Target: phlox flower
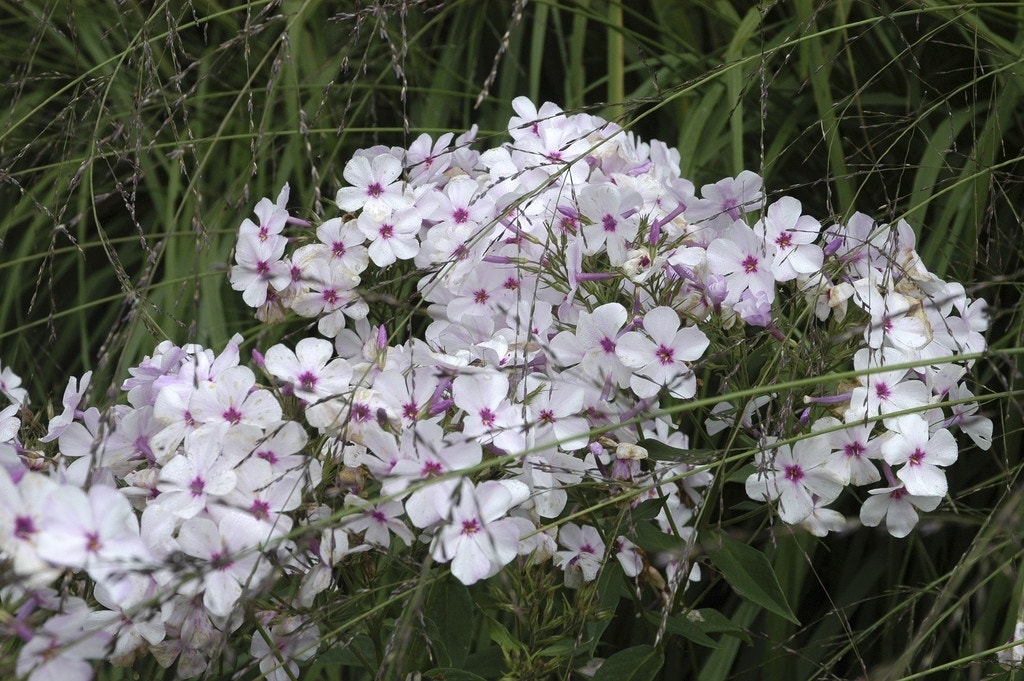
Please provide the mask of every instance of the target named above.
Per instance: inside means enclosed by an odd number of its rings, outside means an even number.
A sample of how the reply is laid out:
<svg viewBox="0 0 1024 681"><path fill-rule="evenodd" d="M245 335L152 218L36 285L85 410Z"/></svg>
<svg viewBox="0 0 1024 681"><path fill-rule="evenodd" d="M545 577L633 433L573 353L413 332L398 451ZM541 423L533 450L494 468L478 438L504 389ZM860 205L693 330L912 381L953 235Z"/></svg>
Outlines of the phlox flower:
<svg viewBox="0 0 1024 681"><path fill-rule="evenodd" d="M599 385L607 379L613 379L621 388L629 385L633 371L623 364L616 354L618 339L628 315L626 310L621 304L612 302L601 305L592 312L580 312L575 331L562 331L551 342L551 352L556 363L568 366L579 364L586 373L594 372L601 380Z"/></svg>
<svg viewBox="0 0 1024 681"><path fill-rule="evenodd" d="M927 386L921 381L908 375L909 369L895 369L888 371L877 371L857 376L861 385L853 389L850 398L850 405L845 414L845 421L850 422L865 418L928 405L929 393ZM902 363L908 361L906 356L893 348L882 348L878 351L863 348L854 355L854 368L858 371L864 371Z"/></svg>
<svg viewBox="0 0 1024 681"><path fill-rule="evenodd" d="M685 214L687 220L691 223L704 223L703 228L718 229L727 227L747 213L759 208L764 199L762 178L752 171L744 170L734 178L725 178L713 184L704 185L701 189L702 198L687 207Z"/></svg>
<svg viewBox="0 0 1024 681"><path fill-rule="evenodd" d="M65 389L62 400L63 412L49 421L47 434L40 438L40 442L50 442L56 440L67 427L76 419L81 418L84 412L79 406L87 392L91 380L92 372L90 371L82 375L81 380L71 377Z"/></svg>
<svg viewBox="0 0 1024 681"><path fill-rule="evenodd" d="M282 416L282 407L268 390L256 388L254 373L248 367L239 366L226 369L216 381L206 381L200 384L189 400L189 412L197 423L225 423L230 426L245 424L263 427L280 420Z"/></svg>
<svg viewBox="0 0 1024 681"><path fill-rule="evenodd" d="M7 397L11 402L17 405L23 405L28 403L28 393L27 389L20 387L22 380L9 366L3 367L0 363L0 393Z"/></svg>
<svg viewBox="0 0 1024 681"><path fill-rule="evenodd" d="M612 266L621 265L625 260L626 246L636 238L639 226L639 217L636 210L642 206L642 199L636 191L622 189L612 184L588 184L579 191L578 202L580 213L587 218L588 222L583 228L584 255L592 255L605 248Z"/></svg>
<svg viewBox="0 0 1024 681"><path fill-rule="evenodd" d="M772 268L772 259L766 248L763 238L756 235L751 228L741 221L736 221L721 236L710 243L707 249L707 265L710 273L724 277L727 287L727 294L722 304L732 305L740 300L743 293L748 290L753 294L764 293L769 303L775 299L775 281Z"/></svg>
<svg viewBox="0 0 1024 681"><path fill-rule="evenodd" d="M339 396L345 393L349 388L353 372L347 361L341 357L333 358L334 348L332 343L324 339L307 337L300 340L293 351L282 344L273 345L264 356L264 366L266 371L285 384L294 395L309 403L314 403L322 399Z"/></svg>
<svg viewBox="0 0 1024 681"><path fill-rule="evenodd" d="M363 541L373 546L387 549L391 543L391 536L396 535L407 547L413 543L414 535L400 518L404 511L403 505L397 501L391 501L374 504L350 493L345 499L345 506L362 509L360 513L345 518L344 525L347 530L353 533L363 533Z"/></svg>
<svg viewBox="0 0 1024 681"><path fill-rule="evenodd" d="M356 225L354 220L345 221L340 218L334 218L325 221L317 227L316 234L320 244L312 246L326 246L329 258L333 265L356 274L360 273L365 270L369 261L368 253L364 243L366 238ZM296 259L303 259L298 255L300 250L296 252Z"/></svg>
<svg viewBox="0 0 1024 681"><path fill-rule="evenodd" d="M942 500L942 496L920 496L909 493L903 484L869 490L870 497L864 502L860 512L860 519L865 526L874 527L880 524L883 518L886 522L886 528L893 537L901 538L906 537L918 522L917 510L930 511L934 510Z"/></svg>
<svg viewBox="0 0 1024 681"><path fill-rule="evenodd" d="M333 267L328 259L316 258L305 264L301 290L291 302L292 309L302 317L318 317L318 330L325 336L333 338L345 327L345 315L357 320L365 317L369 308L355 290L361 280L358 275L344 268Z"/></svg>
<svg viewBox="0 0 1024 681"><path fill-rule="evenodd" d="M402 170L401 161L389 154L378 154L371 159L361 155L354 156L346 165L343 171L343 177L352 186L339 189L336 198L337 205L344 211L362 211L375 221L380 222L391 212L409 207L412 202L411 197L404 192L403 183L399 180Z"/></svg>
<svg viewBox="0 0 1024 681"><path fill-rule="evenodd" d="M660 306L649 311L644 315L643 332L632 331L624 334L618 339L615 352L623 364L635 371L630 379L630 385L636 395L642 398L654 397L663 386L668 388L670 394L681 399L692 398L696 391L696 378L687 363L699 359L710 343L705 333L693 326L680 328L680 320L676 312L670 307Z"/></svg>
<svg viewBox="0 0 1024 681"><path fill-rule="evenodd" d="M91 610L82 599L73 597L68 599L60 613L52 616L35 632L33 636L18 653L16 672L18 679L27 677L27 681L90 681L93 677L93 668L89 660L104 659L112 637L107 631L87 626Z"/></svg>
<svg viewBox="0 0 1024 681"><path fill-rule="evenodd" d="M139 521L127 498L113 487L93 484L87 492L78 487L65 485L53 489L47 497L45 514L42 519L36 541L39 556L53 564L86 570L93 579L106 583L113 591L123 572L151 564L152 558L140 535Z"/></svg>
<svg viewBox="0 0 1024 681"><path fill-rule="evenodd" d="M878 438L872 439L871 434L874 427L874 423L851 423L841 429L826 433L821 436L833 452L832 460L826 464L843 484L863 485L877 482L881 477L878 469L869 459L881 459ZM814 432L839 427L842 422L832 417L824 417L815 421L811 427Z"/></svg>
<svg viewBox="0 0 1024 681"><path fill-rule="evenodd" d="M421 215L418 210L408 209L402 211L386 215L381 218L371 217L370 213L364 212L360 215L356 223L359 230L370 242L368 249L369 258L379 267L385 267L399 260L408 260L414 258L419 251L420 245L417 237L422 223Z"/></svg>
<svg viewBox="0 0 1024 681"><path fill-rule="evenodd" d="M203 591L203 605L215 617L227 617L235 607L246 589L257 587L271 572L270 564L261 557L258 547L268 539L265 529L256 518L236 512L226 514L215 524L212 520L202 517L191 517L183 523L178 535L178 542L183 553L207 562L197 577L182 585L183 590Z"/></svg>
<svg viewBox="0 0 1024 681"><path fill-rule="evenodd" d="M439 562L451 562L451 573L464 584L470 585L494 575L517 556L519 546L520 529L517 521L506 517L511 509L523 501L528 493L525 485L511 481L486 481L476 486L463 479L446 515L446 520L435 536L431 548L433 558Z"/></svg>
<svg viewBox="0 0 1024 681"><path fill-rule="evenodd" d="M17 436L21 426L21 421L17 414L21 408L19 404L12 404L0 411L0 444L6 444L13 443Z"/></svg>
<svg viewBox="0 0 1024 681"><path fill-rule="evenodd" d="M113 646L107 657L113 665L130 667L136 657L150 646L159 644L165 638L166 632L160 613L148 608L132 608L144 598L152 598L155 594L153 589L148 590L141 598L134 598L126 605L119 602L103 584L98 584L93 593L98 603L108 609L90 612L87 621L87 630L103 630L113 637Z"/></svg>
<svg viewBox="0 0 1024 681"><path fill-rule="evenodd" d="M453 158L449 147L455 135L449 132L439 136L435 143L427 133L421 134L409 147L406 154L405 165L409 170L413 184L421 184L432 181L445 172L451 165Z"/></svg>
<svg viewBox="0 0 1024 681"><path fill-rule="evenodd" d="M59 575L37 551L39 533L48 515L50 498L53 492L59 488L59 484L47 475L30 471L25 471L15 483L5 467L0 466L0 553L12 560L14 573L19 577L28 581L29 586L41 586L54 580Z"/></svg>
<svg viewBox="0 0 1024 681"><path fill-rule="evenodd" d="M254 632L249 651L253 658L259 660L260 671L266 681L288 681L298 677L299 668L297 663L307 661L315 655L319 646L320 630L316 623L303 616L289 616L262 622L263 626Z"/></svg>
<svg viewBox="0 0 1024 681"><path fill-rule="evenodd" d="M771 267L775 280L780 282L793 280L799 275L807 275L820 271L823 263L823 252L820 246L813 243L817 238L821 228L820 223L812 217L802 214L800 201L791 197L783 197L767 207L764 217L756 224L754 231L763 238L771 255Z"/></svg>
<svg viewBox="0 0 1024 681"><path fill-rule="evenodd" d="M779 500L778 510L780 518L786 523L793 524L803 521L814 511L817 499L826 505L837 498L842 489L842 482L828 466L833 453L816 438L808 438L799 441L792 446L782 445L758 453L757 459L758 471L747 477L746 490L749 498L765 501Z"/></svg>
<svg viewBox="0 0 1024 681"><path fill-rule="evenodd" d="M895 474L903 482L908 494L923 497L943 497L948 489L945 474L940 468L954 463L957 459L958 449L954 438L948 430L940 428L931 433L927 421L918 414L909 414L895 418L890 426L893 434L881 444L881 452L888 464L901 467Z"/></svg>
<svg viewBox="0 0 1024 681"><path fill-rule="evenodd" d="M506 374L493 370L475 374L463 374L455 378L452 385L452 396L456 406L464 411L463 434L468 437L478 438L481 443L491 443L509 453L521 451L525 443L523 433L518 431L521 421L509 397L509 382Z"/></svg>
<svg viewBox="0 0 1024 681"><path fill-rule="evenodd" d="M231 267L229 280L233 290L242 292L243 301L252 308L261 307L267 300L270 288L278 291L284 289L290 281L290 266L283 258L286 241L278 236L268 240L262 240L256 235L242 233L239 237L235 251L236 264Z"/></svg>
<svg viewBox="0 0 1024 681"><path fill-rule="evenodd" d="M590 582L596 578L604 559L606 547L596 528L589 525L580 526L568 521L559 528L557 541L565 549L557 552L554 557L554 565L563 569L565 585L570 588L577 588L584 582Z"/></svg>
<svg viewBox="0 0 1024 681"><path fill-rule="evenodd" d="M180 518L190 518L205 510L210 502L231 492L237 484L237 475L235 468L244 456L239 452L224 452L221 446L228 426L221 424L214 424L195 431L185 439L185 453L175 456L162 467L158 486L161 495L149 505L157 505Z"/></svg>

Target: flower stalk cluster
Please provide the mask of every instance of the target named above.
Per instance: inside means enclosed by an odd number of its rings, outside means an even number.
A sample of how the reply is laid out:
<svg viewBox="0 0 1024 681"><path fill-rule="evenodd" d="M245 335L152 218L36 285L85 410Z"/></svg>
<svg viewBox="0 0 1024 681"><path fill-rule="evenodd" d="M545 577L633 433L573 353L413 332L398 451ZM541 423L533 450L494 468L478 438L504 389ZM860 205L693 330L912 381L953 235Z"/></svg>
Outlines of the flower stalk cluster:
<svg viewBox="0 0 1024 681"><path fill-rule="evenodd" d="M248 655L270 679L288 679L316 651L321 632L310 612L336 592L338 570L363 555L428 555L467 586L494 576L513 563L561 570L570 589L591 581L613 559L627 576L662 586L700 577L687 549L715 466L686 459L692 437L714 445L717 431L732 427L756 451L745 485L751 499L772 502L780 519L820 535L847 527L847 517L830 507L847 487L869 486L859 519L902 537L948 493L945 469L958 459L957 431L987 448L993 431L967 388L968 354L984 350L985 305L924 269L908 224L881 225L861 214L825 227L791 197L769 199L752 171L699 188L680 175L678 152L657 141L645 143L612 122L517 98L506 144L477 151L475 132L421 137L408 148L362 149L345 165L335 218L304 220L289 213L290 189L260 202L239 230L230 282L263 323L306 317L317 332L253 353L255 370L241 362L239 335L220 351L164 341L122 383L125 403L100 412L86 397L90 374L70 381L59 413L41 437L23 436L18 413L28 396L9 367L0 374L0 389L13 405L0 413L0 556L15 579L2 596L16 614L7 626L24 640L17 671L32 678L89 678L91 658L126 664L147 653L185 679L201 675L221 654ZM772 411L781 395L730 404L728 358L740 342L784 349L815 337L846 339L829 345L830 370L856 369L857 383L836 385L825 372L801 396L807 408ZM680 543L674 552L652 545L621 520L623 507L594 501L622 494L628 509L648 500L657 508L645 522ZM426 319L387 307L379 282L397 270ZM723 394L723 402L688 431L675 416L697 397ZM57 591L60 576L94 585L72 597ZM249 648L234 650L238 631L251 632ZM274 585L283 578L296 586L285 598Z"/></svg>

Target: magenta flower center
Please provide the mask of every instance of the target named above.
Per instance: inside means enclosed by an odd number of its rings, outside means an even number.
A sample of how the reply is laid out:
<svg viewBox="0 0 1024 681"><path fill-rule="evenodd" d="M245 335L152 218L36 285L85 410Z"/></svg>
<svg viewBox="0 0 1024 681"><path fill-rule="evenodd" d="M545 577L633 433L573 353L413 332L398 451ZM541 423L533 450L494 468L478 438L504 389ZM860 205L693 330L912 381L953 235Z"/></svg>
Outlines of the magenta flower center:
<svg viewBox="0 0 1024 681"><path fill-rule="evenodd" d="M24 540L28 539L33 534L36 532L32 518L27 516L17 516L14 525L14 535L18 538Z"/></svg>
<svg viewBox="0 0 1024 681"><path fill-rule="evenodd" d="M236 408L232 406L222 414L223 419L232 425L236 425L241 422L242 415Z"/></svg>
<svg viewBox="0 0 1024 681"><path fill-rule="evenodd" d="M759 259L752 255L748 255L741 263L744 271L749 274L756 273L758 272Z"/></svg>
<svg viewBox="0 0 1024 681"><path fill-rule="evenodd" d="M875 391L877 398L882 400L890 398L891 392L887 384L879 382L875 384Z"/></svg>
<svg viewBox="0 0 1024 681"><path fill-rule="evenodd" d="M388 239L392 238L394 234L394 230L393 225L387 224L383 224L379 229L379 234L380 238L384 239Z"/></svg>
<svg viewBox="0 0 1024 681"><path fill-rule="evenodd" d="M380 183L374 182L367 187L367 193L369 197L377 198L383 193L384 189Z"/></svg>
<svg viewBox="0 0 1024 681"><path fill-rule="evenodd" d="M205 481L201 477L197 476L190 484L189 488L192 496L197 497L202 495L204 490L205 485Z"/></svg>
<svg viewBox="0 0 1024 681"><path fill-rule="evenodd" d="M784 477L791 482L799 482L804 477L804 473L801 467L798 465L792 464L794 465L789 465L784 468Z"/></svg>
<svg viewBox="0 0 1024 681"><path fill-rule="evenodd" d="M787 232L783 232L776 238L775 243L780 250L784 250L790 248L792 244L792 236Z"/></svg>
<svg viewBox="0 0 1024 681"><path fill-rule="evenodd" d="M844 445L844 455L848 457L859 458L865 451L864 446L859 442L855 442Z"/></svg>
<svg viewBox="0 0 1024 681"><path fill-rule="evenodd" d="M269 505L267 502L260 500L254 500L249 510L257 519L263 520L269 518Z"/></svg>
<svg viewBox="0 0 1024 681"><path fill-rule="evenodd" d="M674 364L674 349L660 344L655 353L655 355L660 363L664 365Z"/></svg>
<svg viewBox="0 0 1024 681"><path fill-rule="evenodd" d="M915 448L914 452L910 456L908 462L909 465L913 466L922 464L926 456L926 452L919 448Z"/></svg>
<svg viewBox="0 0 1024 681"><path fill-rule="evenodd" d="M298 376L298 383L300 384L301 388L307 391L311 391L315 388L317 381L316 375L311 372L307 371Z"/></svg>
<svg viewBox="0 0 1024 681"><path fill-rule="evenodd" d="M602 219L602 225L605 232L611 233L616 231L617 223L616 219L611 215L605 215Z"/></svg>
<svg viewBox="0 0 1024 681"><path fill-rule="evenodd" d="M471 519L462 521L462 530L461 534L469 536L473 535L480 531L481 527L479 521L476 519Z"/></svg>
<svg viewBox="0 0 1024 681"><path fill-rule="evenodd" d="M483 425L490 428L494 426L496 420L496 416L490 408L485 407L479 411L479 416Z"/></svg>
<svg viewBox="0 0 1024 681"><path fill-rule="evenodd" d="M600 341L600 345L604 352L610 354L614 353L616 348L616 344L611 338L605 337Z"/></svg>
<svg viewBox="0 0 1024 681"><path fill-rule="evenodd" d="M468 211L464 208L460 207L453 212L453 221L458 224L464 223L468 221L469 215Z"/></svg>

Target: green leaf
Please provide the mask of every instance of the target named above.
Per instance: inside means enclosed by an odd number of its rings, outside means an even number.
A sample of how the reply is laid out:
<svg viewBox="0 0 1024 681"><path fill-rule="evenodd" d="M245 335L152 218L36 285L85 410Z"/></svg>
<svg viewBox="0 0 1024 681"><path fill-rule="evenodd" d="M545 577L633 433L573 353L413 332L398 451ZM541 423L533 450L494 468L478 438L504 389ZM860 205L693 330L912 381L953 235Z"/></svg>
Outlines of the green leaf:
<svg viewBox="0 0 1024 681"><path fill-rule="evenodd" d="M647 553L672 552L678 551L686 543L682 538L662 532L660 529L649 523L641 523L636 526L635 543Z"/></svg>
<svg viewBox="0 0 1024 681"><path fill-rule="evenodd" d="M631 517L634 522L638 522L655 518L663 508L667 497L658 497L660 498L649 499L642 502L631 511Z"/></svg>
<svg viewBox="0 0 1024 681"><path fill-rule="evenodd" d="M715 459L719 452L713 449L686 449L670 446L657 440L647 438L639 441L638 445L647 450L649 458L661 461L669 461L696 464L705 464Z"/></svg>
<svg viewBox="0 0 1024 681"><path fill-rule="evenodd" d="M468 590L464 585L453 579L445 579L435 589L427 616L436 624L437 638L432 640L437 661L447 667L463 667L475 634L473 611L473 603Z"/></svg>
<svg viewBox="0 0 1024 681"><path fill-rule="evenodd" d="M594 681L648 681L654 678L662 668L664 661L664 654L650 645L640 645L617 652L606 659L593 677Z"/></svg>
<svg viewBox="0 0 1024 681"><path fill-rule="evenodd" d="M540 650L537 654L542 657L569 657L579 648L579 642L574 638L562 638Z"/></svg>
<svg viewBox="0 0 1024 681"><path fill-rule="evenodd" d="M707 537L704 543L704 547L715 566L720 570L727 581L740 596L789 621L799 625L799 622L786 601L777 577L767 557L755 548L734 539L723 533L714 533Z"/></svg>
<svg viewBox="0 0 1024 681"><path fill-rule="evenodd" d="M721 644L709 636L709 634L720 633L742 640L748 644L752 643L750 636L740 627L735 624L721 613L713 609L692 610L682 615L670 615L666 621L666 632L682 636L699 645L711 648L720 648ZM652 612L646 614L647 620L656 627L661 625L661 614Z"/></svg>

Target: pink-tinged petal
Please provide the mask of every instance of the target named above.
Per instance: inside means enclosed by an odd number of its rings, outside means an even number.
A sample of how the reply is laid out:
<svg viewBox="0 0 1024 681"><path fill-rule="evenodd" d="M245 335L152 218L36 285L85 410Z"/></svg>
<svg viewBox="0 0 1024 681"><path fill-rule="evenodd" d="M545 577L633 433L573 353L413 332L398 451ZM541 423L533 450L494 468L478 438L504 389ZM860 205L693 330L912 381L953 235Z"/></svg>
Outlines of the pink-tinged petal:
<svg viewBox="0 0 1024 681"><path fill-rule="evenodd" d="M216 571L204 577L205 589L203 600L203 604L211 614L220 617L225 617L229 616L237 603L242 593L242 587L238 581L229 571Z"/></svg>
<svg viewBox="0 0 1024 681"><path fill-rule="evenodd" d="M617 340L615 350L616 355L623 364L631 369L635 369L645 366L654 360L656 345L651 341L638 332L628 332Z"/></svg>
<svg viewBox="0 0 1024 681"><path fill-rule="evenodd" d="M912 495L919 496L933 496L942 497L948 492L948 485L945 475L940 469L932 465L909 463L897 471L897 477L904 482L907 492Z"/></svg>

